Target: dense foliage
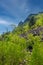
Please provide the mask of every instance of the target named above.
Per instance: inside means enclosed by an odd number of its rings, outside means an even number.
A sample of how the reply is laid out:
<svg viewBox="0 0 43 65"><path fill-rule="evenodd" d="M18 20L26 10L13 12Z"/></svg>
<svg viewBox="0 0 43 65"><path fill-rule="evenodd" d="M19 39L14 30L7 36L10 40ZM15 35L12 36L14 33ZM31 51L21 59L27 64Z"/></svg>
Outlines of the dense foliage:
<svg viewBox="0 0 43 65"><path fill-rule="evenodd" d="M24 22L20 22L18 26L16 27L15 28L12 32L8 32L4 33L1 35L0 36L0 65L43 65L43 13L39 13L37 14L29 15L25 21Z"/></svg>

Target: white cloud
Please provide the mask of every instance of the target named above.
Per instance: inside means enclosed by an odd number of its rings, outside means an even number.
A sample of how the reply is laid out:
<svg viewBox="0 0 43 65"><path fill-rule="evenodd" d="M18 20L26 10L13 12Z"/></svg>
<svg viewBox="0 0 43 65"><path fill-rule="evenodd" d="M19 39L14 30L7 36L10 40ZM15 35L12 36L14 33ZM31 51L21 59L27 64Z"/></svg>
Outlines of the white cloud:
<svg viewBox="0 0 43 65"><path fill-rule="evenodd" d="M0 20L0 24L4 25L8 25L7 26L15 23L4 21L6 20Z"/></svg>

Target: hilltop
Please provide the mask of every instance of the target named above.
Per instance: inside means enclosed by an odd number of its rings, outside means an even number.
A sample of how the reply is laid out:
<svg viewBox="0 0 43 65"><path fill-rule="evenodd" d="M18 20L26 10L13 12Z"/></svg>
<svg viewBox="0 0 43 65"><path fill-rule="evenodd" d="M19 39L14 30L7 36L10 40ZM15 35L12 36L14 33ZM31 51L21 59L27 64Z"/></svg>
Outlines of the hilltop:
<svg viewBox="0 0 43 65"><path fill-rule="evenodd" d="M24 22L20 21L22 22L19 22L18 26L13 30L14 33L17 32L17 34L29 34L29 32L33 34L39 35L41 31L42 33L43 31L43 12L39 12L38 14L31 14L26 18Z"/></svg>

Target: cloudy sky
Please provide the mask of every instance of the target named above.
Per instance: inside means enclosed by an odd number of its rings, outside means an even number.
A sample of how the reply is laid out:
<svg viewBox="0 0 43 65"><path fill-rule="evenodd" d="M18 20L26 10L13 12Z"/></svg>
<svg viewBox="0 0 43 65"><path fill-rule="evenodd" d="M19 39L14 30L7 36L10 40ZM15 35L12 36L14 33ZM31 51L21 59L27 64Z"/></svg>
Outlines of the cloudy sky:
<svg viewBox="0 0 43 65"><path fill-rule="evenodd" d="M13 24L17 25L21 20L24 21L27 16L32 13L37 13L43 11L43 0L0 0L0 33L1 33L5 32L8 27L8 30L11 30L11 26L9 25Z"/></svg>

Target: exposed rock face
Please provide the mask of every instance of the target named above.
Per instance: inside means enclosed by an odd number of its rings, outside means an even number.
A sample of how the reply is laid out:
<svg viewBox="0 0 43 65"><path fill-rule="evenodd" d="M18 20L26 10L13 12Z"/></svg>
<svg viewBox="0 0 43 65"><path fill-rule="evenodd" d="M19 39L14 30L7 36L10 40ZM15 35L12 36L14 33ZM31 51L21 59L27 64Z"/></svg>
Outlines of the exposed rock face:
<svg viewBox="0 0 43 65"><path fill-rule="evenodd" d="M42 31L42 37L43 35L43 27L37 27L39 28L29 30L27 33L19 35L22 37L26 37L28 33L29 34L31 33L35 36L39 35L37 36L39 36Z"/></svg>
<svg viewBox="0 0 43 65"><path fill-rule="evenodd" d="M37 27L39 28L29 30L29 31L24 34L21 34L20 37L24 37L27 41L28 39L27 35L31 33L34 35L32 36L41 36L40 42L43 42L43 26L41 27ZM29 47L28 47L31 53L32 49L31 47L33 46Z"/></svg>
<svg viewBox="0 0 43 65"><path fill-rule="evenodd" d="M40 33L41 31L43 36L43 27L38 27L37 29L33 29L27 32L30 33L31 33L35 36L36 35L40 35Z"/></svg>

